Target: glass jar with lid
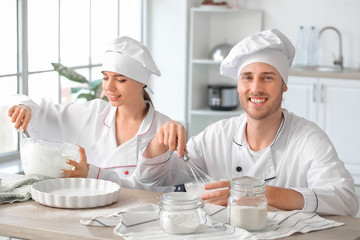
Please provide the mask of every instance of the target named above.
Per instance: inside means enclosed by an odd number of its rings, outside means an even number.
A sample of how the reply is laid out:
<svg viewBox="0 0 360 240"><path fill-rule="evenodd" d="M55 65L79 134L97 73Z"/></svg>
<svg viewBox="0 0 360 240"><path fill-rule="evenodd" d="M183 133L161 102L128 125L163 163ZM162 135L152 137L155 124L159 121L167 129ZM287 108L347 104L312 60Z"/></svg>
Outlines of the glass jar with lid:
<svg viewBox="0 0 360 240"><path fill-rule="evenodd" d="M229 224L247 230L253 231L260 230L265 228L267 223L267 200L265 194L265 184L264 180L259 179L246 176L232 179L230 187L230 196L228 200L229 216Z"/></svg>
<svg viewBox="0 0 360 240"><path fill-rule="evenodd" d="M204 206L202 199L199 199L196 195L183 192L170 192L172 193L167 193L161 196L159 218L161 226L164 232L171 234L184 234L195 233L198 229L200 225L200 220L199 216L198 209Z"/></svg>

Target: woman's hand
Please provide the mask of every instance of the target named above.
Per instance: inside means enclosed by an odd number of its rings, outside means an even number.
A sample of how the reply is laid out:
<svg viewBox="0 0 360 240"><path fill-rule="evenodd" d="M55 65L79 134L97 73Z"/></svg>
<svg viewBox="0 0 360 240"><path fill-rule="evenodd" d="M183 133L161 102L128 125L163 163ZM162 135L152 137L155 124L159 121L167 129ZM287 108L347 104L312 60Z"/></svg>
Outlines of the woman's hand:
<svg viewBox="0 0 360 240"><path fill-rule="evenodd" d="M185 152L187 152L186 147L186 132L184 126L179 123L175 121L169 121L162 124L158 130L155 136L148 146L146 150L144 151L143 156L147 158L152 158L158 156L162 154L168 150L173 151L178 150L178 158L182 158Z"/></svg>
<svg viewBox="0 0 360 240"><path fill-rule="evenodd" d="M77 178L86 178L88 174L89 169L86 156L85 149L79 146L80 159L79 162L69 159L67 161L68 164L74 166L74 170L62 170L64 175L68 176L66 177Z"/></svg>
<svg viewBox="0 0 360 240"><path fill-rule="evenodd" d="M21 127L22 130L25 131L30 121L32 116L30 108L24 105L13 105L8 111L8 115L13 123L15 128L18 129Z"/></svg>
<svg viewBox="0 0 360 240"><path fill-rule="evenodd" d="M230 197L230 181L220 181L218 182L210 183L204 186L206 190L211 190L218 189L218 190L213 192L202 195L202 199L207 203L209 203L223 206L227 206L228 200L229 195Z"/></svg>

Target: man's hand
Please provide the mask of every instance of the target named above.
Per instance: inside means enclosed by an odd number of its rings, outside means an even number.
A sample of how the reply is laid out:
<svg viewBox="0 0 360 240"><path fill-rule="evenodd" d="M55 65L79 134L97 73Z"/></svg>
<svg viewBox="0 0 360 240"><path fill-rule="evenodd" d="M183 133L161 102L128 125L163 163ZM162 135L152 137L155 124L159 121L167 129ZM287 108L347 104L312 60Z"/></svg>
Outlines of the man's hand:
<svg viewBox="0 0 360 240"><path fill-rule="evenodd" d="M186 134L184 126L179 123L175 121L169 121L162 124L158 130L155 136L146 149L142 155L147 158L152 158L160 155L164 153L168 150L173 151L178 150L178 158L182 158L184 154L187 150L186 149Z"/></svg>
<svg viewBox="0 0 360 240"><path fill-rule="evenodd" d="M203 195L202 198L206 203L217 204L215 205L227 206L228 200L229 195L230 197L230 181L221 181L217 182L211 183L205 185L205 190L212 190L217 189L219 190L209 193Z"/></svg>

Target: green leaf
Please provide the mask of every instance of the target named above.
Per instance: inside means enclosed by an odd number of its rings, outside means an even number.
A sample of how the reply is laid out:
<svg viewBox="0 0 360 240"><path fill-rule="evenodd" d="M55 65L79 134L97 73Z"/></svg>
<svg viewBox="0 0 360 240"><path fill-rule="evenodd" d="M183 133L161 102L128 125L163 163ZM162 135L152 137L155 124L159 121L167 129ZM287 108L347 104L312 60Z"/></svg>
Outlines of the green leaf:
<svg viewBox="0 0 360 240"><path fill-rule="evenodd" d="M93 94L81 93L83 94L79 94L77 97L77 99L82 98L84 98L88 101L92 100L96 98Z"/></svg>
<svg viewBox="0 0 360 240"><path fill-rule="evenodd" d="M71 94L76 93L84 89L85 88L79 87L72 87L71 90Z"/></svg>
<svg viewBox="0 0 360 240"><path fill-rule="evenodd" d="M55 70L61 75L72 81L78 82L81 83L89 83L89 82L84 76L69 68L62 65L63 64L57 63L51 63Z"/></svg>
<svg viewBox="0 0 360 240"><path fill-rule="evenodd" d="M95 80L89 83L89 87L92 91L93 90L97 88L102 84L102 79L98 79L96 80Z"/></svg>

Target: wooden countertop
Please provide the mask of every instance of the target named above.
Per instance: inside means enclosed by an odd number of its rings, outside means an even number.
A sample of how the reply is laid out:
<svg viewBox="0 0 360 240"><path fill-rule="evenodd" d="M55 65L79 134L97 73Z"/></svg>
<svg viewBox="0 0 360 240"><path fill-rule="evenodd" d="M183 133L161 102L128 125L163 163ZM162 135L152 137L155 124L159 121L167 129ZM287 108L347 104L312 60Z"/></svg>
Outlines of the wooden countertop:
<svg viewBox="0 0 360 240"><path fill-rule="evenodd" d="M121 209L143 205L147 203L158 203L161 193L140 190L121 188L118 201L114 204L103 207L90 209L61 209L44 206L32 200L10 204L4 204L0 205L0 235L27 239L46 240L50 239L55 240L72 240L95 239L99 240L104 239L122 239L113 233L113 227L102 227L86 226L80 223L80 220L90 219L95 216L111 214ZM341 216L326 216L326 218L345 223L344 226L302 234L296 234L283 239L312 239L323 240L340 239L344 240L349 239L355 239L360 237L360 218ZM21 178L24 175L16 175L0 173L0 177L4 181Z"/></svg>

